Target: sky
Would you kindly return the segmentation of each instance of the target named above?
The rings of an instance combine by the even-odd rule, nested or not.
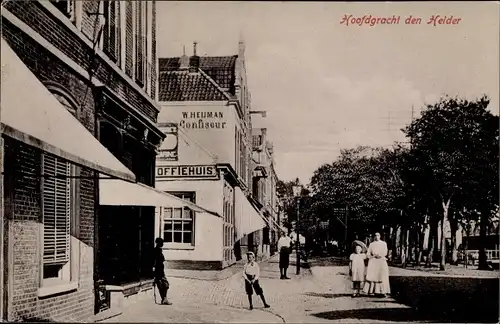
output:
[[[324,163],[330,163],[338,157],[341,149],[353,148],[359,145],[386,146],[405,139],[401,130],[413,117],[417,118],[424,104],[433,104],[443,94],[473,99],[486,93],[491,99],[490,110],[498,116],[500,84],[499,80],[500,6],[498,2],[342,3],[322,2],[178,2],[165,1],[157,3],[158,25],[158,57],[181,56],[184,44],[188,55],[192,55],[192,42],[197,41],[197,55],[237,55],[239,39],[244,39],[246,69],[253,110],[267,110],[267,117],[254,123],[257,127],[267,127],[269,136],[274,145],[277,174],[281,180],[292,180],[298,177],[306,185],[316,169]],[[391,24],[361,25],[340,23],[346,15],[352,18],[371,16],[375,18],[400,17],[399,23]],[[427,24],[433,15],[451,17],[459,22],[451,25]],[[421,24],[404,24],[408,16],[421,19]]]

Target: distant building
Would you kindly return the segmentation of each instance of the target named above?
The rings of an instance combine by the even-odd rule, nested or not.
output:
[[[157,210],[156,234],[165,239],[165,254],[168,266],[174,268],[220,269],[232,264],[241,256],[240,239],[266,226],[264,218],[251,201],[252,187],[251,159],[252,149],[252,130],[250,112],[250,95],[247,85],[244,52],[244,43],[240,41],[238,55],[213,57],[197,55],[195,42],[192,56],[187,56],[185,52],[181,57],[159,58],[159,104],[162,108],[158,122],[159,127],[167,136],[161,148],[156,163],[156,188],[192,201],[218,213],[220,217],[204,213],[195,213],[189,210],[162,208]]]
[[[263,230],[253,233],[242,239],[241,245],[246,247],[251,250],[254,249],[255,242],[263,244],[257,244],[258,253],[265,257],[269,257],[275,253],[275,245],[279,237],[279,207],[276,187],[278,179],[275,170],[274,150],[272,142],[268,140],[267,132],[267,128],[252,128],[252,148],[253,152],[252,159],[252,196],[266,219],[268,224]]]

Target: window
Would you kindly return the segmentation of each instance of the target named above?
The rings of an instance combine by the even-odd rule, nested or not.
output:
[[[42,174],[44,175],[42,185],[42,210],[43,232],[43,279],[42,286],[47,286],[58,284],[62,281],[67,282],[71,282],[71,241],[70,232],[72,215],[74,211],[73,205],[74,201],[74,188],[71,176],[73,174],[71,164],[60,158],[45,153],[42,157]]]
[[[164,220],[163,238],[166,243],[181,243],[194,245],[194,218],[195,212],[186,207],[182,208],[172,208],[166,207],[163,214]],[[182,199],[195,203],[195,192],[185,193],[170,193]]]
[[[263,242],[261,242],[265,245],[269,245],[270,243],[270,230],[269,226],[267,226],[263,228]],[[266,217],[267,219],[267,216]]]
[[[49,154],[42,154],[41,172],[43,176],[41,185],[43,236],[43,241],[40,280],[40,288],[37,294],[41,297],[51,295],[78,288],[78,280],[79,262],[73,262],[79,260],[79,246],[76,239],[79,235],[79,218],[78,203],[76,198],[79,194],[78,183],[75,176],[79,174],[79,168],[63,159]],[[73,99],[61,89],[49,84],[47,88],[70,113],[77,117],[78,113]],[[72,244],[73,239],[76,244]]]
[[[261,146],[262,142],[262,136],[260,135],[254,135],[252,136],[253,142],[253,148],[259,148]]]
[[[104,15],[106,23],[104,27],[103,34],[103,49],[110,59],[115,62],[120,62],[121,44],[121,26],[120,1],[109,1],[104,3]]]
[[[234,223],[235,219],[234,212],[234,191],[232,187],[226,182],[224,182],[223,201],[223,216],[224,222],[223,227],[224,261],[230,261],[234,260],[234,250],[233,246],[235,242],[234,241]]]
[[[126,8],[125,13],[125,71],[128,76],[132,78],[134,70],[133,68],[134,64],[134,29],[133,27],[134,23],[133,6],[137,4],[128,0],[125,4]]]
[[[260,190],[259,185],[259,178],[253,178],[253,184],[252,186],[253,196],[255,199],[259,199],[259,194]]]
[[[242,136],[242,142],[241,140],[242,148],[241,146],[242,164],[241,168],[242,172],[241,174],[243,181],[244,179],[244,183],[247,183],[248,178],[248,174],[249,170],[247,166],[249,155],[248,156],[247,146],[245,140],[246,138]]]
[[[75,20],[75,1],[73,0],[50,0],[51,3],[61,12],[72,21],[74,22]]]
[[[136,52],[135,50],[136,56],[136,79],[137,83],[141,86],[145,86],[146,76],[146,69],[147,61],[146,57],[147,43],[146,31],[147,21],[147,9],[145,1],[136,2],[136,26],[135,30],[136,34]]]

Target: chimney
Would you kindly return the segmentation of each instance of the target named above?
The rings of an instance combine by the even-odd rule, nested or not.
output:
[[[267,140],[267,128],[261,128],[261,131],[263,139],[263,143],[265,143]]]
[[[187,55],[186,56],[185,47],[184,45],[183,50],[183,54],[180,59],[180,68],[181,70],[185,70],[189,68],[189,59]]]
[[[197,50],[197,42],[193,42],[193,55],[189,60],[189,68],[190,72],[197,72],[199,67],[200,59],[197,55],[196,48]]]
[[[240,58],[244,58],[245,49],[245,45],[244,40],[243,33],[244,32],[240,31],[238,47],[238,55]]]
[[[238,55],[240,58],[244,58],[245,49],[245,45],[244,41],[240,40],[238,46]]]

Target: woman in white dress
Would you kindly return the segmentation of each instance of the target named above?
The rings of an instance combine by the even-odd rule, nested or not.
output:
[[[364,289],[364,292],[370,295],[386,295],[390,294],[389,274],[389,270],[386,257],[388,253],[387,244],[380,239],[380,233],[375,233],[375,240],[368,246],[367,256],[369,259],[366,274],[366,281]]]

